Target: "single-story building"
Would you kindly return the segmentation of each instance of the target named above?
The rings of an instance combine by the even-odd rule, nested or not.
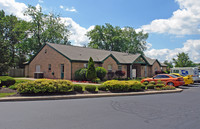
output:
[[[90,48],[80,47],[76,46],[64,45],[49,43],[45,43],[42,47],[34,57],[26,64],[25,69],[25,76],[28,77],[34,77],[34,73],[43,73],[44,78],[65,79],[69,80],[73,80],[75,76],[75,72],[81,68],[87,67],[87,64],[90,57],[92,57],[95,63],[96,68],[98,66],[104,67],[107,71],[111,71],[114,72],[118,70],[120,70],[125,71],[125,75],[124,78],[143,77],[152,76],[155,71],[156,70],[160,70],[161,66],[158,60],[152,61],[153,60],[154,60],[140,54],[133,54],[120,52],[103,50]]]

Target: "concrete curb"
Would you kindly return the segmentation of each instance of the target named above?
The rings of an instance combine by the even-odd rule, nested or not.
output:
[[[177,88],[174,90],[168,90],[156,91],[152,91],[136,92],[120,93],[109,93],[93,94],[85,94],[69,95],[64,95],[48,96],[34,96],[28,97],[30,96],[22,97],[8,97],[0,98],[0,102],[15,101],[28,101],[45,100],[53,100],[70,99],[75,99],[86,98],[90,98],[107,97],[122,96],[126,96],[141,95],[145,95],[156,94],[173,93],[182,92],[183,90],[184,89]]]

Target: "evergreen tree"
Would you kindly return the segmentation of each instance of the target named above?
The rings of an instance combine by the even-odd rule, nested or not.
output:
[[[97,77],[96,70],[95,69],[94,62],[91,56],[88,63],[88,68],[86,74],[86,76],[87,80],[91,81]]]

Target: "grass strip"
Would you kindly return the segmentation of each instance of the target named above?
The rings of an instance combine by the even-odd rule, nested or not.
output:
[[[11,93],[0,93],[0,97],[5,97],[16,94],[15,92]]]

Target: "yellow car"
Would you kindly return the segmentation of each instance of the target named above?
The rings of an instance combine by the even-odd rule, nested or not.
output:
[[[170,74],[174,75],[178,77],[182,77],[184,79],[185,85],[191,84],[195,83],[194,82],[192,78],[192,75],[183,76],[177,73],[172,73]]]

